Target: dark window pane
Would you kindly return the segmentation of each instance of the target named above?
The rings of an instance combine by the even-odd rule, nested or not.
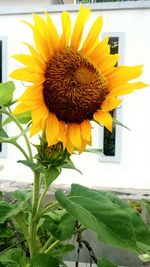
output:
[[[103,148],[103,154],[106,156],[115,156],[115,152],[116,138],[116,127],[114,126],[111,134],[110,130],[109,132],[104,126],[104,133]],[[115,117],[115,110],[111,111],[113,112],[110,112],[113,117]]]
[[[104,127],[104,132],[103,149],[103,154],[106,156],[115,156],[115,152],[116,136],[116,128],[117,127],[113,126],[113,130],[112,133],[109,131]],[[109,42],[110,48],[110,52],[111,54],[115,54],[118,53],[118,48],[119,38],[117,37],[110,37]],[[112,112],[111,110],[111,114],[115,119],[116,114],[115,110],[113,110]]]

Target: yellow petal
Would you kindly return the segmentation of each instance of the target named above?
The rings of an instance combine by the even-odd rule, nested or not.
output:
[[[20,68],[12,72],[9,76],[10,77],[16,80],[27,81],[29,82],[42,83],[46,80],[45,79],[44,75],[40,74],[41,73],[36,73],[32,72],[27,68]]]
[[[120,105],[122,101],[121,99],[115,98],[106,98],[104,102],[103,102],[101,106],[102,108],[102,110],[107,111],[113,110],[114,109]]]
[[[101,62],[101,60],[108,56],[110,53],[110,46],[108,44],[109,37],[107,36],[103,41],[99,43],[95,49],[94,48],[90,54],[87,51],[87,55],[90,60],[97,65]]]
[[[34,28],[33,34],[34,38],[34,41],[36,46],[44,61],[47,62],[50,58],[49,51],[47,47],[46,41],[42,36],[42,35],[38,29],[39,28]]]
[[[39,50],[40,54],[45,62],[49,56],[49,52],[48,48],[47,43],[45,40],[44,34],[43,30],[46,24],[42,18],[42,17],[39,16],[35,14],[33,14],[34,22],[35,20],[35,25],[33,25],[27,22],[28,21],[22,21],[25,23],[30,27],[33,31],[34,40],[38,50]]]
[[[62,12],[61,16],[62,24],[62,35],[60,41],[60,49],[66,48],[69,44],[70,39],[71,35],[71,21],[70,16],[68,12]]]
[[[84,52],[89,50],[94,46],[95,42],[95,40],[97,40],[99,35],[102,28],[102,24],[103,20],[101,16],[99,16],[95,21],[89,32],[87,37],[82,47],[82,51]]]
[[[107,78],[109,82],[109,88],[118,86],[133,79],[138,78],[142,73],[142,69],[143,65],[140,65],[136,66],[132,66],[134,67],[128,66],[120,66],[116,68],[107,76]]]
[[[50,58],[52,54],[52,44],[50,36],[49,31],[47,24],[44,19],[40,16],[36,14],[33,14],[33,16],[35,23],[35,30],[36,28],[38,32],[41,36],[41,38],[42,38],[45,45],[42,50],[44,52],[45,50],[46,58],[46,59],[50,59]],[[37,37],[38,38],[39,34]]]
[[[25,42],[22,43],[27,46],[29,49],[30,53],[39,63],[42,69],[45,70],[46,69],[46,65],[42,57],[38,51],[29,44]]]
[[[60,39],[58,33],[52,20],[50,16],[46,11],[45,13],[47,21],[48,28],[50,36],[50,40],[52,45],[52,47],[54,51],[58,51],[59,49],[59,45]]]
[[[33,122],[30,130],[30,137],[31,137],[36,134],[42,130],[43,130],[43,125],[42,127],[41,123],[37,124],[33,124]]]
[[[36,59],[29,55],[24,55],[19,54],[11,56],[20,62],[28,67],[31,71],[36,72],[43,74],[44,74],[44,71],[42,67],[41,69],[41,66],[40,61],[39,63]]]
[[[66,140],[66,147],[69,153],[72,154],[73,154],[74,147],[68,138]]]
[[[14,109],[13,114],[15,114],[15,115],[23,113],[27,111],[30,111],[32,108],[27,105],[25,105],[21,103],[22,104],[20,104]]]
[[[23,95],[19,98],[19,102],[20,101],[25,103],[26,101],[28,104],[28,101],[39,101],[43,99],[43,86],[41,85],[32,85],[34,86],[29,86],[25,91]]]
[[[70,135],[69,137],[70,133],[69,135],[70,129],[70,125],[68,122],[66,132],[66,144],[65,145],[69,153],[72,154],[74,149],[74,145],[72,144],[70,140]]]
[[[45,121],[49,114],[49,112],[47,108],[43,102],[39,107],[33,110],[32,111],[32,120],[34,125],[35,123],[35,125],[39,123],[41,121]]]
[[[80,7],[77,18],[75,24],[74,29],[72,35],[71,41],[71,45],[70,45],[72,49],[78,50],[79,47],[82,39],[82,35],[83,33],[84,27],[90,15],[90,9],[88,8],[84,8],[83,5],[80,5]]]
[[[70,126],[69,133],[69,137],[72,144],[77,148],[81,147],[81,135],[80,128],[80,124],[76,123],[71,123]]]
[[[23,102],[21,103],[15,108],[13,112],[14,114],[18,114],[22,113],[26,111],[30,111],[38,108],[43,104],[43,101],[41,100],[37,101],[30,102],[29,101],[27,102]]]
[[[95,112],[93,118],[94,116],[94,120],[101,124],[103,124],[108,130],[112,132],[112,116],[108,113],[104,111],[100,110],[99,110]]]
[[[150,85],[148,85],[142,82],[137,82],[135,83],[127,83],[122,85],[116,86],[118,87],[111,88],[111,90],[109,94],[108,93],[108,97],[114,97],[119,96],[133,92],[133,90],[141,89],[146,87]]]
[[[65,124],[65,122],[61,121],[59,121],[59,141],[61,141],[64,145],[65,147],[66,141],[66,129],[67,131],[66,127],[67,128]]]
[[[23,20],[20,21],[24,23],[33,30],[34,26],[32,24],[27,21]]]
[[[49,146],[50,146],[56,143],[56,139],[58,138],[59,130],[59,122],[55,114],[53,113],[49,113],[49,115],[47,119],[46,126],[46,138]]]
[[[107,70],[109,70],[114,67],[117,63],[119,59],[119,54],[114,54],[116,55],[109,55],[103,59],[101,59],[101,61],[98,65],[98,67],[103,74],[104,75],[106,75]]]
[[[21,101],[23,105],[25,105],[29,107],[31,111],[32,110],[38,108],[40,107],[38,106],[40,106],[44,103],[43,98],[36,98],[34,99],[30,99],[25,101]]]
[[[81,123],[80,127],[81,125],[81,134],[83,139],[89,141],[90,141],[91,137],[91,125],[89,120],[85,120]]]
[[[78,148],[78,152],[81,153],[85,150],[87,143],[87,142],[88,141],[82,140],[81,147]]]
[[[103,40],[99,42],[97,46],[91,51],[90,51],[89,55],[91,55],[95,53],[98,53],[99,51],[100,54],[105,52],[106,48],[107,50],[109,46],[109,50],[110,52],[110,47],[108,43],[109,39],[109,36],[106,36]]]

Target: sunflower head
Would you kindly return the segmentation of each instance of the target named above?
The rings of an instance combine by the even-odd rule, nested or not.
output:
[[[109,38],[107,37],[103,40],[99,42],[99,37],[102,27],[102,16],[97,18],[88,33],[85,39],[83,39],[83,31],[86,23],[90,15],[90,9],[81,5],[73,28],[72,30],[70,16],[68,12],[61,13],[62,28],[62,32],[60,36],[49,14],[45,13],[45,18],[34,14],[33,16],[34,24],[26,23],[32,29],[35,44],[33,48],[30,44],[26,44],[29,49],[29,54],[14,55],[14,58],[20,61],[24,66],[11,73],[10,77],[18,80],[31,82],[19,100],[19,104],[13,113],[19,114],[30,110],[32,114],[32,126],[30,132],[31,136],[43,130],[46,132],[46,138],[48,145],[45,152],[48,157],[49,153],[49,147],[58,143],[58,146],[63,145],[71,155],[75,147],[80,152],[84,151],[87,144],[91,145],[92,138],[91,129],[91,120],[95,121],[101,125],[103,125],[110,131],[112,131],[112,117],[110,111],[114,109],[122,103],[118,96],[132,92],[135,89],[139,89],[148,86],[142,82],[130,82],[135,78],[139,77],[142,72],[142,65],[132,67],[126,66],[116,66],[119,56],[118,54],[111,55],[108,43]]]

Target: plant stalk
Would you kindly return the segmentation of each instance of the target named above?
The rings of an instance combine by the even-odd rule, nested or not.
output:
[[[49,210],[56,206],[60,205],[59,204],[58,202],[53,202],[55,203],[50,204],[45,207],[40,215],[41,216],[48,212],[49,212]]]
[[[20,130],[23,134],[23,136],[25,140],[28,150],[30,159],[33,160],[32,152],[31,148],[30,143],[25,133],[22,132],[24,131],[22,127],[18,121],[16,117],[11,114],[11,109],[9,113],[5,108],[3,111],[4,115],[5,114],[13,120],[16,124]]]
[[[45,252],[45,253],[49,253],[52,249],[60,243],[60,240],[56,240]]]
[[[51,245],[54,240],[54,238],[52,235],[46,242],[43,247],[41,251],[43,254],[47,248],[48,249],[50,245]]]
[[[37,217],[37,209],[39,197],[40,185],[40,173],[38,172],[34,172],[34,183],[33,190],[32,207],[32,214],[30,226],[29,232],[30,240],[30,254],[31,258],[38,253],[36,245],[38,243],[36,242],[37,236],[36,238],[37,230],[37,222],[38,224]]]
[[[40,215],[41,206],[44,199],[46,195],[48,188],[45,188],[42,193],[38,202],[37,209],[37,218],[38,216],[39,215]]]

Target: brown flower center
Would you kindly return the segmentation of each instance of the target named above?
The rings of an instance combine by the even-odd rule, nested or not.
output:
[[[79,123],[87,119],[92,119],[93,115],[97,109],[99,109],[101,104],[104,100],[106,96],[107,92],[107,81],[105,77],[97,71],[95,67],[78,52],[70,49],[66,49],[57,54],[55,54],[47,64],[43,93],[44,97],[44,101],[50,112],[55,113],[58,119],[67,122],[75,122]]]

